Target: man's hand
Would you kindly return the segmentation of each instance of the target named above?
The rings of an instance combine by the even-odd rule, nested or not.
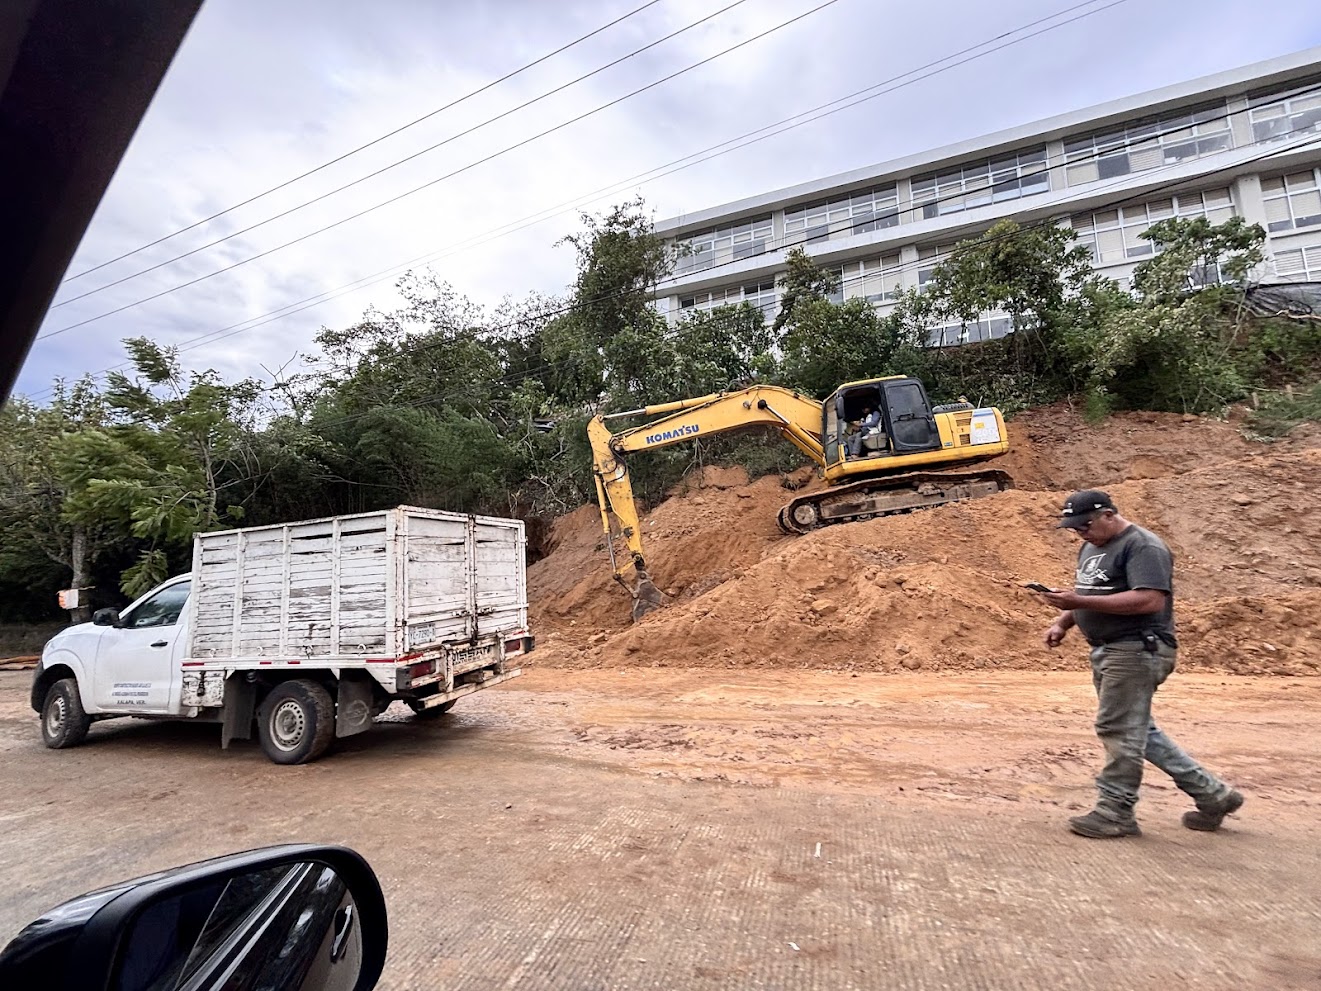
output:
[[[1058,591],[1047,593],[1038,593],[1044,599],[1053,606],[1063,611],[1068,611],[1085,606],[1084,597],[1072,591]]]
[[[1047,647],[1053,649],[1059,647],[1068,632],[1066,628],[1057,622],[1047,629],[1043,638]]]

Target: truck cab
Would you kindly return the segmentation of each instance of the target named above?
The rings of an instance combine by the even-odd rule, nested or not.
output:
[[[91,623],[79,624],[60,632],[46,644],[31,694],[34,709],[41,710],[49,688],[63,679],[73,678],[82,711],[91,716],[126,715],[180,715],[181,662],[187,647],[191,576],[183,575],[165,582],[129,605],[122,613],[112,609],[98,610]],[[60,727],[43,725],[43,733],[58,735]],[[52,715],[56,721],[69,715],[58,707]]]

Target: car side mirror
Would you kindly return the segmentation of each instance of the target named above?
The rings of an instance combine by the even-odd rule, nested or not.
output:
[[[120,614],[116,609],[110,608],[104,608],[96,611],[91,618],[94,625],[116,627],[120,626]]]
[[[277,991],[368,991],[376,985],[385,962],[388,932],[385,902],[374,872],[360,855],[342,846],[286,845],[226,856],[126,882],[65,902],[25,928],[0,954],[0,987],[61,989],[114,987],[118,991],[148,991],[159,988],[268,988]]]

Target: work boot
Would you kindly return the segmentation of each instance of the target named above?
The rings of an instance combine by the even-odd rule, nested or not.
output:
[[[1090,838],[1114,838],[1128,836],[1141,836],[1141,831],[1136,821],[1122,822],[1110,819],[1096,811],[1092,811],[1083,816],[1069,818],[1069,828],[1076,834]]]
[[[1184,813],[1182,820],[1184,826],[1190,829],[1200,831],[1215,831],[1219,829],[1226,815],[1232,814],[1238,811],[1244,803],[1244,797],[1240,792],[1231,789],[1226,796],[1219,801],[1203,805],[1199,804],[1196,810]]]

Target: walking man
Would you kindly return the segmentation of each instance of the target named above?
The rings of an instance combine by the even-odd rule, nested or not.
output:
[[[1075,530],[1081,538],[1074,590],[1040,594],[1061,612],[1043,637],[1048,648],[1057,648],[1075,625],[1090,644],[1093,681],[1099,699],[1095,728],[1107,759],[1097,779],[1098,797],[1094,811],[1069,819],[1070,830],[1085,837],[1104,838],[1141,835],[1134,813],[1146,759],[1165,772],[1196,802],[1196,809],[1185,813],[1182,822],[1190,830],[1213,831],[1242,806],[1245,798],[1195,761],[1158,728],[1151,716],[1153,694],[1175,668],[1177,651],[1173,613],[1172,554],[1159,536],[1122,518],[1107,492],[1086,489],[1068,498],[1057,527]]]

